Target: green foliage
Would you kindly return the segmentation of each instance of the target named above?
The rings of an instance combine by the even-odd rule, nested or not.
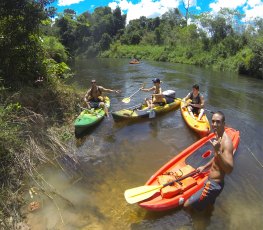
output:
[[[47,58],[51,58],[55,60],[57,62],[66,62],[68,58],[67,52],[64,46],[59,42],[58,38],[57,38],[53,36],[44,36],[43,39],[43,47],[46,52],[46,56]]]
[[[49,14],[49,11],[45,11],[44,8],[50,1],[43,1],[45,2],[24,0],[16,1],[10,1],[4,0],[0,2],[0,29],[1,33],[0,46],[0,69],[5,85],[14,86],[14,85],[18,86],[24,84],[32,84],[38,75],[45,76],[45,70],[42,65],[42,62],[44,58],[42,49],[39,38],[39,28],[42,20],[45,20]]]
[[[63,79],[67,78],[71,76],[70,74],[70,70],[71,70],[67,64],[63,62],[58,63],[53,59],[44,59],[46,60],[42,63],[46,66],[48,75],[48,79],[50,82],[57,81],[61,78]]]
[[[148,19],[144,17],[130,21],[126,27],[123,34],[115,44],[111,45],[110,49],[100,54],[103,57],[126,57],[130,58],[135,56],[146,59],[192,64],[203,66],[211,66],[216,69],[237,71],[241,73],[245,73],[263,78],[263,69],[262,64],[263,56],[262,52],[263,24],[263,19],[255,19],[253,26],[245,26],[239,22],[242,17],[237,11],[227,9],[223,9],[216,15],[208,13],[204,13],[194,18],[194,23],[187,26],[180,12],[176,9],[169,11],[162,16],[161,21],[159,18],[153,19]]]
[[[65,12],[59,16],[55,23],[54,28],[58,28],[59,33],[59,37],[62,43],[66,48],[71,56],[79,55],[90,56],[88,57],[95,56],[101,51],[103,51],[109,48],[111,43],[115,38],[119,38],[122,33],[125,27],[126,15],[122,15],[119,7],[112,11],[110,7],[97,7],[92,14],[85,12],[79,16],[75,16],[72,12],[69,15],[69,11]]]
[[[254,75],[258,76],[258,77],[263,79],[263,34],[259,36],[255,39],[255,40],[251,42],[250,46],[253,53],[254,54],[250,61],[250,70]]]
[[[6,106],[1,105],[0,108],[0,130],[1,128],[0,137],[0,160],[1,164],[0,169],[0,183],[4,184],[8,182],[7,180],[8,180],[7,176],[10,169],[8,169],[12,163],[12,153],[20,148],[20,147],[22,143],[20,139],[19,135],[21,128],[21,127],[20,123],[12,121],[18,119],[14,119],[19,112],[21,108],[21,106],[17,103],[14,104],[10,104]]]
[[[162,53],[164,48],[162,47],[157,46],[153,46],[147,45],[148,46],[140,45],[136,46],[120,45],[119,43],[119,46],[115,44],[116,45],[112,45],[111,48],[110,48],[113,53],[106,52],[102,54],[102,57],[110,57],[106,55],[109,54],[114,56],[112,57],[118,58],[122,57],[131,58],[135,57],[135,56],[140,59],[159,60],[159,57],[161,53]]]
[[[158,42],[159,39],[159,43],[160,43],[160,36],[159,37],[158,41],[155,34],[154,32],[150,32],[148,33],[144,36],[143,37],[140,43],[140,44],[145,45],[154,45],[159,44],[156,42]],[[159,35],[161,34],[159,32],[158,36]],[[158,33],[158,30],[157,31]]]
[[[102,37],[99,43],[100,49],[102,51],[106,50],[110,48],[111,38],[109,35],[110,34],[104,33],[102,36]]]
[[[135,56],[139,58],[161,61],[166,61],[199,65],[202,66],[210,66],[223,70],[230,70],[249,73],[261,77],[262,75],[262,65],[260,60],[262,59],[261,44],[260,40],[254,38],[258,35],[262,36],[263,20],[256,19],[253,26],[245,28],[240,22],[242,15],[236,11],[227,9],[221,9],[217,15],[206,13],[193,17],[192,23],[188,26],[180,11],[176,8],[168,11],[159,18],[147,18],[143,16],[138,19],[129,21],[129,24],[125,27],[126,15],[121,15],[121,10],[118,8],[112,12],[109,7],[99,7],[91,14],[87,12],[79,16],[70,17],[65,13],[55,22],[55,27],[59,28],[61,41],[66,47],[71,55],[83,55],[87,57],[94,57],[99,54],[102,57],[124,57],[131,58]],[[240,57],[240,53],[246,53],[249,60]],[[252,51],[253,55],[248,55],[247,46]]]

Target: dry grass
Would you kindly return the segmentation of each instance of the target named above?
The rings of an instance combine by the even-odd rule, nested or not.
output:
[[[78,165],[78,161],[75,156],[74,150],[63,141],[63,137],[67,136],[69,138],[75,134],[68,125],[74,118],[78,102],[78,95],[71,89],[62,87],[57,89],[43,88],[34,89],[30,88],[25,88],[20,91],[13,94],[6,98],[5,103],[18,103],[23,107],[18,112],[9,117],[7,124],[13,125],[19,128],[19,132],[14,133],[11,138],[16,142],[8,141],[1,144],[6,153],[1,153],[1,159],[4,154],[8,154],[8,162],[1,162],[0,169],[5,175],[1,175],[0,187],[1,185],[0,200],[0,229],[15,229],[23,220],[20,209],[24,201],[22,195],[24,191],[29,189],[22,183],[26,178],[33,182],[35,190],[39,193],[46,196],[52,200],[60,213],[59,207],[57,206],[55,197],[61,199],[65,199],[62,195],[57,194],[55,190],[38,171],[38,167],[43,164],[50,164],[61,168],[64,172],[65,170],[60,163],[62,159],[70,164]],[[63,224],[62,215],[61,220]]]

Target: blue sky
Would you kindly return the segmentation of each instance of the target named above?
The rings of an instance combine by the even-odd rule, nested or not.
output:
[[[260,17],[263,18],[263,0],[57,0],[55,3],[58,12],[63,12],[63,10],[68,8],[75,10],[78,15],[86,11],[88,11],[92,13],[95,8],[101,6],[108,6],[114,9],[119,6],[123,12],[123,13],[127,14],[127,21],[138,18],[141,16],[146,16],[147,18],[160,16],[171,8],[179,8],[183,14],[185,13],[182,2],[189,2],[191,6],[190,11],[195,14],[203,12],[218,12],[222,7],[226,7],[232,9],[236,9],[245,14],[244,20],[248,21],[256,17]]]

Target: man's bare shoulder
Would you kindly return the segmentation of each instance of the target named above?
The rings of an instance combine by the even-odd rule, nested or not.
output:
[[[227,149],[227,150],[232,152],[233,150],[233,144],[231,139],[225,132],[224,135],[222,146],[223,145],[222,147],[225,149]]]

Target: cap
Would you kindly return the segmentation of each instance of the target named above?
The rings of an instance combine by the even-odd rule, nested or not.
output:
[[[151,81],[153,81],[153,83],[160,83],[161,82],[159,78],[155,78]]]
[[[96,80],[94,79],[90,81],[92,82],[90,83],[96,83]]]

